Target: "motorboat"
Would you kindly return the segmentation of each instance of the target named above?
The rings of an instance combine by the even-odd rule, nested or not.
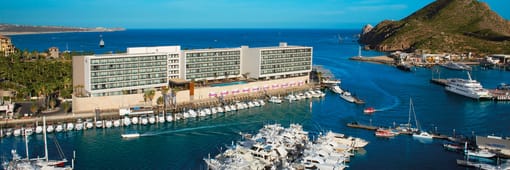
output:
[[[428,132],[422,131],[418,133],[414,133],[413,136],[412,134],[413,138],[428,139],[433,139],[433,135],[429,134]]]
[[[272,96],[268,101],[271,103],[281,104],[282,102],[282,100],[275,96]]]
[[[64,130],[63,125],[62,123],[58,123],[55,129],[56,132],[62,132]]]
[[[113,122],[110,120],[105,120],[105,122],[104,123],[106,128],[111,128],[113,126]]]
[[[231,112],[232,111],[237,111],[237,109],[236,105],[232,104],[234,105],[230,105]]]
[[[13,131],[13,136],[18,136],[22,135],[22,129],[20,128],[18,128]]]
[[[166,117],[166,122],[172,122],[173,120],[173,118],[171,114],[167,114]]]
[[[74,130],[74,123],[70,122],[68,123],[67,123],[66,127],[66,131],[70,131]]]
[[[142,115],[144,116],[141,116],[140,121],[142,125],[146,125],[150,122],[149,121],[146,115]]]
[[[78,130],[82,130],[84,127],[83,121],[80,119],[78,119],[75,125],[75,129]]]
[[[321,97],[325,97],[326,94],[320,90],[316,90],[315,93],[319,95]]]
[[[254,100],[253,103],[255,107],[260,107],[261,106],[259,102],[256,100]]]
[[[464,79],[456,78],[447,79],[445,90],[454,93],[468,97],[475,99],[487,99],[492,98],[488,90],[483,88],[481,84],[477,81],[472,79],[470,73],[468,72],[467,71],[468,79]]]
[[[123,123],[124,126],[129,126],[131,123],[131,119],[130,118],[126,116],[125,118],[124,116]]]
[[[43,129],[43,127],[41,126],[37,126],[35,130],[36,133],[38,134],[42,133]]]
[[[465,148],[461,145],[453,143],[444,143],[443,146],[446,150],[455,151],[460,151],[464,149]]]
[[[24,136],[29,136],[33,134],[34,133],[34,129],[31,127],[26,127],[28,128],[24,128]]]
[[[252,108],[256,106],[255,105],[252,101],[249,101],[248,104],[248,108]]]
[[[94,124],[92,120],[91,119],[87,119],[85,123],[85,127],[88,129],[90,129],[94,127]]]
[[[121,134],[121,137],[124,138],[136,138],[140,137],[140,134],[136,132],[131,132],[127,133]]]
[[[496,156],[496,154],[488,151],[488,150],[482,149],[483,150],[478,150],[474,151],[472,150],[467,150],[467,155],[472,157],[487,158],[491,158],[495,156]]]
[[[264,100],[260,99],[259,102],[260,105],[262,106],[266,105],[265,104]]]
[[[395,133],[394,133],[391,131],[387,129],[382,129],[380,128],[376,130],[375,135],[375,136],[380,137],[393,137],[397,134]]]
[[[225,111],[223,107],[217,106],[219,107],[216,107],[217,112],[220,113],[224,113]]]
[[[289,102],[297,100],[295,96],[291,94],[288,95],[284,98],[289,101]]]
[[[134,125],[139,124],[139,118],[135,116],[136,117],[131,118],[131,119],[132,124],[136,124]]]
[[[370,114],[376,112],[376,109],[372,107],[367,107],[369,108],[366,108],[362,111],[365,113]]]
[[[158,122],[160,123],[164,123],[165,122],[165,118],[163,114],[161,112],[158,116]]]
[[[53,126],[54,125],[48,125],[47,129],[46,127],[46,132],[51,133],[55,130]]]
[[[103,121],[99,120],[95,122],[96,129],[97,128],[102,128],[103,126]]]
[[[329,88],[334,92],[338,94],[342,94],[343,92],[343,90],[337,85],[333,86]]]
[[[346,91],[342,91],[344,92],[340,93],[340,97],[347,101],[351,103],[354,103],[356,100],[357,99],[353,97],[350,92]]]
[[[148,120],[148,121],[150,124],[154,124],[156,121],[156,119],[154,115],[149,115]]]
[[[211,107],[210,109],[212,114],[216,114],[218,112],[216,108],[217,107]]]
[[[121,120],[119,119],[117,119],[113,121],[113,126],[115,127],[119,127],[121,124]]]
[[[229,112],[232,111],[230,106],[226,105],[224,107],[225,112]]]

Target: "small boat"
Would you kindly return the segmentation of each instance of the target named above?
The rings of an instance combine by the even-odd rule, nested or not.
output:
[[[150,115],[148,119],[148,120],[150,124],[154,124],[156,121],[156,119],[154,115]]]
[[[70,123],[67,123],[66,127],[66,131],[70,131],[74,130],[74,124],[72,122],[68,122]]]
[[[139,118],[137,117],[133,117],[131,120],[132,124],[138,124],[139,122]]]
[[[51,133],[54,131],[54,127],[52,125],[48,125],[47,130],[46,128],[46,132]]]
[[[217,112],[220,113],[224,113],[225,111],[223,107],[217,106],[219,107],[216,107]]]
[[[212,114],[216,114],[218,112],[216,108],[217,107],[211,107],[210,109]]]
[[[419,133],[415,133],[411,136],[413,136],[413,138],[428,139],[433,139],[433,136],[427,132],[425,132],[423,131]]]
[[[380,128],[376,130],[375,135],[375,136],[380,137],[394,137],[396,134],[391,131],[387,129],[382,129]]]
[[[36,133],[38,134],[42,133],[43,129],[43,127],[41,126],[37,126],[35,130]]]
[[[377,112],[375,111],[377,110],[372,107],[367,107],[369,108],[365,108],[363,112],[369,114],[375,112]]]
[[[356,102],[356,98],[353,97],[350,92],[346,91],[343,91],[340,95],[340,97],[349,102],[352,103]]]
[[[19,136],[22,135],[22,129],[16,129],[13,131],[13,135],[15,136]]]
[[[103,121],[99,120],[95,122],[96,127],[98,128],[102,128],[103,126]]]
[[[112,121],[110,120],[105,120],[105,127],[107,128],[111,128],[113,125]]]
[[[470,156],[482,158],[491,158],[495,156],[496,156],[496,154],[488,151],[489,150],[475,150],[477,151],[468,150],[467,153],[468,156]]]
[[[56,132],[60,132],[64,130],[63,125],[62,123],[58,123],[58,124],[55,129]]]
[[[136,138],[140,137],[140,134],[136,132],[132,132],[134,133],[129,133],[121,134],[121,137],[124,138]]]
[[[332,90],[332,91],[338,94],[344,93],[343,92],[343,90],[337,85],[334,86],[329,88]]]
[[[84,126],[83,121],[80,119],[78,119],[75,125],[75,129],[78,130],[82,130]]]
[[[229,112],[232,111],[230,106],[226,105],[224,107],[225,112]]]
[[[142,120],[140,121],[142,125],[147,125],[149,122],[148,118],[146,117],[148,116],[143,115],[143,117],[142,115],[140,119]]]
[[[24,129],[24,134],[25,136],[29,136],[33,134],[34,133],[34,129],[30,127]]]
[[[118,119],[113,121],[113,126],[115,127],[119,127],[121,125],[121,121]]]
[[[163,114],[162,113],[158,115],[158,122],[160,123],[164,123],[165,122],[165,118]]]
[[[102,48],[104,47],[104,41],[102,37],[102,35],[100,35],[100,38],[99,47]]]
[[[282,102],[282,100],[275,96],[272,96],[269,100],[269,102],[279,104],[283,103]]]
[[[173,120],[173,118],[171,114],[167,114],[166,119],[167,122],[172,122]]]
[[[447,143],[443,144],[443,146],[446,150],[453,151],[460,151],[464,149],[465,148],[461,145],[453,143]]]
[[[262,106],[266,105],[265,104],[264,100],[260,99],[259,102],[260,105]]]
[[[124,116],[123,122],[124,126],[129,126],[131,123],[131,119],[130,118],[126,116],[125,118]]]

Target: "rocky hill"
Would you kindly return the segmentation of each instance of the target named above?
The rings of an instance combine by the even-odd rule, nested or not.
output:
[[[386,20],[381,22],[373,28],[370,26],[364,26],[359,42],[365,44],[368,48],[383,51],[394,51],[398,50],[411,51],[418,49],[430,52],[455,52],[462,53],[466,52],[489,53],[505,53],[510,54],[510,22],[504,19],[496,13],[492,11],[486,3],[475,0],[437,0],[430,4],[399,21],[394,21]]]

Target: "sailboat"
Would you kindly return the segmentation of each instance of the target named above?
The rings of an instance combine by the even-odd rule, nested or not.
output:
[[[421,130],[414,110],[414,106],[412,104],[412,100],[410,97],[410,109],[412,110],[415,120],[416,127],[419,129],[417,131],[413,133],[413,138],[426,139],[432,139],[433,137],[432,135],[427,132]]]
[[[45,147],[45,156],[42,158],[36,158],[30,159],[28,155],[29,155],[28,146],[28,139],[26,135],[25,138],[26,153],[27,157],[24,159],[19,156],[15,149],[11,151],[13,158],[10,162],[5,162],[1,165],[3,165],[4,169],[8,170],[27,169],[46,169],[67,170],[71,170],[75,167],[64,167],[67,161],[64,157],[62,160],[48,160],[48,153],[46,133],[46,124],[45,117],[43,117],[43,135]],[[62,151],[59,145],[57,145],[59,151],[61,155],[63,155]],[[74,165],[74,158],[73,163]]]
[[[101,34],[100,37],[99,47],[102,48],[104,47],[104,42]]]
[[[415,133],[419,131],[417,128],[413,128],[411,124],[411,113],[414,113],[414,108],[411,97],[410,99],[409,109],[408,116],[408,120],[407,124],[400,124],[400,126],[396,129],[402,134],[411,134]]]

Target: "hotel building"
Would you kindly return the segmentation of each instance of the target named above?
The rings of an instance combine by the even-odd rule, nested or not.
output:
[[[157,89],[168,85],[168,80],[172,78],[178,78],[179,74],[179,60],[180,46],[167,46],[165,47],[146,47],[128,48],[126,54],[111,54],[101,55],[79,56],[73,57],[73,86],[82,86],[84,91],[81,95],[88,96],[111,96],[115,95],[143,93],[144,89],[149,89],[153,88]]]
[[[15,52],[15,48],[13,44],[12,43],[10,38],[6,36],[0,35],[0,54],[3,54],[4,56],[8,56],[14,53]]]
[[[279,46],[271,47],[267,47],[249,48],[245,46],[242,47],[244,53],[243,58],[244,61],[243,66],[243,74],[248,73],[250,78],[261,79],[274,79],[290,77],[305,76],[309,75],[312,69],[312,59],[313,51],[312,47],[298,46],[289,46],[283,41]]]
[[[181,74],[181,78],[189,81],[192,80],[200,81],[203,80],[212,80],[230,78],[236,78],[241,76],[241,72],[242,54],[241,48],[219,48],[217,49],[209,49],[187,50],[183,50],[181,54],[183,58],[181,61],[183,66]]]

